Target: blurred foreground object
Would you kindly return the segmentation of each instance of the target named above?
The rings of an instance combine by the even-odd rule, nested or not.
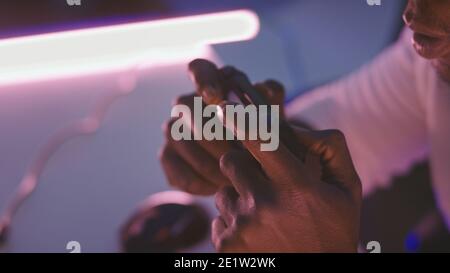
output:
[[[210,223],[210,219],[205,209],[190,195],[186,193],[175,191],[168,191],[155,194],[151,196],[141,204],[137,210],[123,226],[120,233],[121,247],[123,252],[128,253],[169,252],[178,252],[193,246],[206,238],[209,233]]]

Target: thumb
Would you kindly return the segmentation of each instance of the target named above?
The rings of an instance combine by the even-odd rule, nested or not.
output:
[[[279,141],[277,148],[268,150],[262,149],[262,144],[266,142],[258,135],[256,127],[250,126],[249,123],[250,117],[244,114],[253,111],[246,110],[243,105],[238,104],[224,100],[219,106],[218,113],[219,118],[228,132],[236,137],[247,151],[251,153],[254,158],[259,162],[265,174],[272,181],[277,181],[280,187],[292,182],[292,179],[279,179],[282,178],[299,177],[296,181],[296,185],[302,185],[305,189],[310,186],[309,181],[302,176],[298,176],[298,172],[305,172],[304,165],[302,161],[283,141]],[[295,135],[293,132],[290,144],[296,143]],[[257,111],[255,105],[247,105],[246,108],[253,107]],[[277,118],[271,119],[272,125]],[[286,129],[280,127],[280,130]],[[281,182],[286,180],[286,183]],[[252,138],[252,133],[254,133]]]
[[[308,152],[319,157],[322,165],[322,180],[325,182],[329,182],[351,191],[360,191],[360,180],[353,163],[346,142],[344,134],[338,130],[309,131],[298,127],[292,126],[298,141],[305,147],[306,147]]]

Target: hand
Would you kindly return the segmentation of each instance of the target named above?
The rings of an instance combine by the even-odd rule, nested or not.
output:
[[[216,193],[218,189],[225,185],[230,185],[229,179],[221,173],[219,165],[219,160],[221,156],[233,149],[237,148],[233,141],[218,140],[210,141],[202,140],[198,141],[192,140],[185,140],[175,141],[171,135],[171,127],[176,119],[170,119],[164,126],[165,136],[166,142],[160,154],[160,161],[170,184],[174,187],[193,194],[204,195],[210,195]],[[200,66],[207,61],[201,60],[196,60],[191,63],[198,62],[202,62],[199,67],[203,70],[198,75],[203,77],[198,81],[203,83],[197,86],[196,94],[192,94],[180,97],[176,100],[175,104],[183,104],[189,107],[193,114],[193,108],[194,96],[201,96],[206,103],[219,103],[226,97],[225,92],[217,76],[221,70],[214,71],[215,68],[210,65]],[[254,85],[257,90],[272,104],[278,104],[282,110],[282,104],[284,100],[284,87],[271,79],[263,83],[259,83]]]
[[[306,149],[306,154],[298,155],[281,143],[277,151],[261,153],[259,141],[242,141],[247,151],[231,151],[221,157],[220,166],[222,173],[231,181],[232,185],[223,187],[216,195],[216,205],[221,215],[212,222],[212,241],[219,252],[356,252],[358,243],[361,197],[361,184],[352,162],[343,134],[336,130],[318,131],[308,131],[291,126],[294,132],[298,145]],[[228,129],[235,126],[227,124]]]

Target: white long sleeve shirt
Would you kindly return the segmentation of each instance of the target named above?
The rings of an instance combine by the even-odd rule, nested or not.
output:
[[[307,122],[319,129],[339,129],[344,132],[355,165],[363,184],[363,193],[366,195],[379,188],[388,187],[392,176],[406,172],[415,163],[426,158],[430,158],[433,188],[438,206],[446,220],[447,226],[450,230],[450,84],[443,81],[437,74],[429,61],[420,57],[414,50],[411,44],[411,31],[405,30],[397,42],[382,53],[370,63],[349,76],[299,97],[286,107],[287,117]]]

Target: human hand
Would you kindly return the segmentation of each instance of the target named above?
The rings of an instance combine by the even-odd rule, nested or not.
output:
[[[230,185],[229,179],[221,173],[219,165],[219,160],[221,156],[233,149],[239,149],[233,141],[221,140],[174,140],[171,134],[171,127],[178,117],[171,119],[165,123],[164,128],[166,142],[160,154],[160,161],[170,184],[174,187],[193,194],[204,195],[209,195],[213,194],[221,187],[225,185]],[[194,102],[194,96],[202,96],[204,104],[218,104],[226,98],[227,94],[220,77],[222,69],[218,69],[211,63],[204,60],[195,60],[190,63],[190,67],[197,69],[196,77],[197,88],[196,93],[179,97],[174,104],[179,105],[187,105],[193,114]],[[274,105],[280,105],[281,110],[284,99],[284,89],[282,85],[273,80],[269,80],[263,83],[258,83],[254,85],[255,89],[270,103]],[[192,131],[200,129],[192,127]],[[203,119],[204,124],[208,119]]]
[[[232,186],[223,187],[216,195],[216,205],[221,215],[212,222],[212,241],[219,252],[356,252],[358,243],[361,197],[361,184],[352,162],[343,134],[337,130],[317,131],[309,131],[291,126],[296,138],[296,142],[302,149],[288,149],[282,142],[276,151],[261,152],[259,141],[241,141],[247,150],[231,151],[221,157],[220,164],[222,172],[231,182]],[[308,151],[303,155],[296,154],[295,150]],[[233,124],[226,124],[228,128],[236,131]]]

